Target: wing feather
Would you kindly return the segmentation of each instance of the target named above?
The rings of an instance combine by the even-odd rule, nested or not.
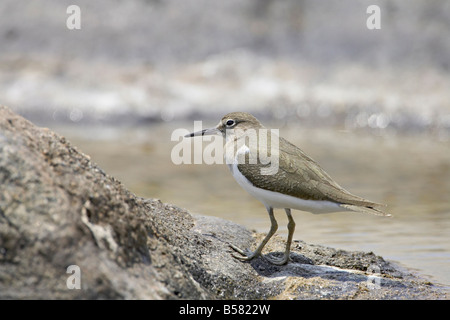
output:
[[[384,209],[384,205],[373,202],[352,194],[343,188],[338,184],[311,158],[300,149],[283,138],[279,138],[279,152],[272,150],[273,154],[271,152],[269,143],[267,150],[263,150],[269,157],[278,156],[279,162],[279,170],[273,175],[268,176],[261,175],[261,169],[269,167],[271,164],[264,165],[259,161],[255,164],[237,165],[242,174],[255,186],[266,190],[280,192],[307,200],[326,200],[339,203],[341,207],[349,210],[387,216],[391,216]],[[250,149],[250,153],[256,154],[257,149]]]

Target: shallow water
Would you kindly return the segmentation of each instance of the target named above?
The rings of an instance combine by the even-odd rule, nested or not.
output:
[[[350,212],[316,215],[293,210],[296,227],[294,238],[317,244],[350,250],[371,251],[410,269],[450,289],[450,145],[426,135],[408,136],[393,133],[375,134],[362,131],[347,131],[334,128],[324,129],[300,128],[292,126],[280,128],[280,135],[299,146],[322,166],[338,183],[351,192],[376,202],[386,203],[393,218],[387,218]],[[160,199],[186,209],[193,213],[218,216],[241,224],[261,232],[267,232],[270,226],[269,218],[263,205],[242,190],[232,177],[225,165],[190,164],[174,165],[171,159],[171,149],[179,143],[170,139],[172,131],[177,128],[193,129],[193,123],[153,124],[146,127],[114,129],[102,128],[92,129],[55,128],[56,131],[64,135],[81,151],[87,154],[108,173],[121,181],[138,196]],[[280,227],[278,233],[283,236],[287,236],[286,221],[284,210],[275,210]]]

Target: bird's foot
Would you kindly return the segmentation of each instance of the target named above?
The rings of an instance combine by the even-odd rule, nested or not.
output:
[[[260,254],[260,252],[254,251],[256,252],[252,252],[248,249],[243,250],[231,244],[230,243],[230,248],[237,252],[240,255],[232,254],[233,257],[238,259],[242,261],[249,261],[259,256]]]
[[[265,256],[264,258],[270,262],[271,263],[275,265],[279,265],[279,266],[283,265],[287,263],[289,259],[289,254],[284,254],[281,258],[277,257]]]

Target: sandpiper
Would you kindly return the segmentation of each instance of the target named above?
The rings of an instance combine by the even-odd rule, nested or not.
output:
[[[240,255],[233,254],[234,257],[244,261],[248,261],[260,256],[264,247],[277,230],[278,225],[273,212],[274,208],[284,208],[288,218],[288,236],[284,254],[281,258],[265,256],[272,264],[281,265],[285,264],[289,261],[290,248],[295,227],[295,223],[291,214],[291,209],[295,209],[315,213],[326,213],[344,211],[354,211],[374,214],[381,216],[390,216],[384,209],[384,205],[372,202],[352,194],[340,186],[311,158],[300,149],[283,138],[278,137],[278,148],[271,148],[271,143],[264,151],[271,155],[271,159],[278,161],[276,170],[271,173],[262,173],[262,170],[272,164],[262,161],[256,156],[256,161],[250,162],[248,156],[261,154],[261,144],[249,143],[248,131],[256,132],[262,130],[267,130],[253,115],[243,112],[233,112],[224,116],[216,127],[188,134],[186,137],[220,134],[226,139],[225,150],[241,146],[230,158],[230,152],[226,152],[226,162],[233,176],[240,186],[265,205],[272,223],[269,232],[253,253],[249,249],[243,250],[233,245],[229,246]],[[273,141],[273,139],[266,139],[266,141]],[[247,160],[242,162],[243,156]]]

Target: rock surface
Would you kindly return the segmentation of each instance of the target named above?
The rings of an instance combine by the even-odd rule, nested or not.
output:
[[[431,283],[417,277],[372,253],[350,252],[294,241],[290,264],[274,267],[262,257],[246,264],[231,257],[228,243],[244,247],[254,246],[264,235],[254,234],[241,226],[218,218],[192,215],[187,211],[155,199],[143,199],[132,194],[118,181],[104,172],[64,138],[47,129],[39,128],[4,107],[0,107],[0,299],[39,298],[46,299],[326,299],[446,299],[446,295]],[[280,255],[285,243],[276,236],[264,251]],[[78,266],[80,277],[75,280],[69,268],[72,264]],[[81,289],[68,289],[79,280]]]

